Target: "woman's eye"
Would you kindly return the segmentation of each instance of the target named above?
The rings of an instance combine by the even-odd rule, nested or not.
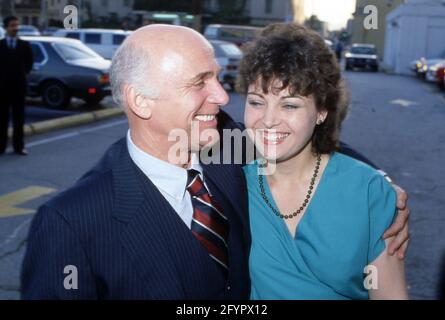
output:
[[[258,107],[262,106],[262,103],[261,103],[257,101],[252,100],[248,100],[249,105],[253,107]]]
[[[290,109],[288,110],[296,109],[299,107],[296,105],[291,104],[287,104],[283,106],[285,109]]]

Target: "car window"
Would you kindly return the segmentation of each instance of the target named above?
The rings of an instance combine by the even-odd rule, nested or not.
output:
[[[244,40],[245,36],[245,34],[244,30],[231,28],[222,28],[221,31],[221,38],[228,38],[235,39]]]
[[[31,43],[31,47],[33,54],[33,59],[34,63],[42,63],[45,58],[44,53],[43,53],[41,48],[38,44],[34,43]]]
[[[67,38],[78,39],[80,39],[80,33],[76,32],[68,32],[66,35]]]
[[[119,45],[125,40],[126,36],[127,35],[113,35],[113,45]]]
[[[90,44],[100,44],[101,42],[101,34],[97,33],[86,33],[85,36],[85,43]]]
[[[207,29],[206,27],[205,36],[208,37],[213,37],[213,38],[217,37],[217,28],[212,27],[208,27]]]
[[[53,43],[56,50],[63,59],[67,61],[80,60],[86,59],[101,58],[99,55],[84,45],[80,44],[72,43]]]
[[[236,45],[227,43],[228,44],[220,44],[219,46],[222,50],[223,51],[228,55],[242,55],[242,52]]]
[[[351,53],[358,54],[375,54],[375,48],[367,47],[352,47],[351,49]]]

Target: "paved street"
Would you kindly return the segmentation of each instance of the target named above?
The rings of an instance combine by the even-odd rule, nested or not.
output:
[[[381,73],[349,72],[346,75],[352,91],[352,104],[351,111],[344,125],[342,139],[366,155],[390,174],[397,183],[408,191],[410,197],[411,219],[411,243],[407,261],[407,270],[410,294],[413,299],[436,299],[439,294],[439,280],[445,268],[445,243],[441,233],[445,231],[444,203],[445,185],[445,170],[441,167],[445,156],[445,94],[415,78],[386,75]],[[127,125],[123,116],[106,121],[31,137],[27,141],[27,147],[30,153],[29,157],[20,157],[10,154],[0,157],[0,299],[17,299],[19,295],[19,271],[25,248],[27,231],[35,209],[46,200],[71,185],[89,168],[95,163],[110,144],[125,134]],[[240,122],[243,117],[243,100],[239,95],[231,94],[231,104],[224,108]]]
[[[111,96],[107,96],[102,100],[100,104],[96,105],[87,105],[83,100],[72,98],[71,103],[69,107],[65,109],[54,109],[46,108],[43,104],[41,98],[28,98],[26,101],[26,107],[25,122],[26,124],[42,121],[78,114],[89,111],[94,110],[98,110],[106,108],[115,106]]]

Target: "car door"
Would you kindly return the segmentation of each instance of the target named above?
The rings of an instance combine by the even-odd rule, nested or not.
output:
[[[30,43],[33,55],[33,61],[34,61],[32,69],[28,76],[28,81],[29,95],[37,94],[37,88],[39,84],[41,79],[44,77],[45,67],[49,60],[49,56],[43,44],[37,41],[31,41]]]

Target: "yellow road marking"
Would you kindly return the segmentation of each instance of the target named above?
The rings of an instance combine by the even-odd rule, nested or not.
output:
[[[40,197],[54,192],[56,191],[56,189],[37,186],[31,186],[2,196],[0,196],[0,218],[19,215],[24,215],[34,213],[35,209],[20,208],[16,207],[26,202]]]

